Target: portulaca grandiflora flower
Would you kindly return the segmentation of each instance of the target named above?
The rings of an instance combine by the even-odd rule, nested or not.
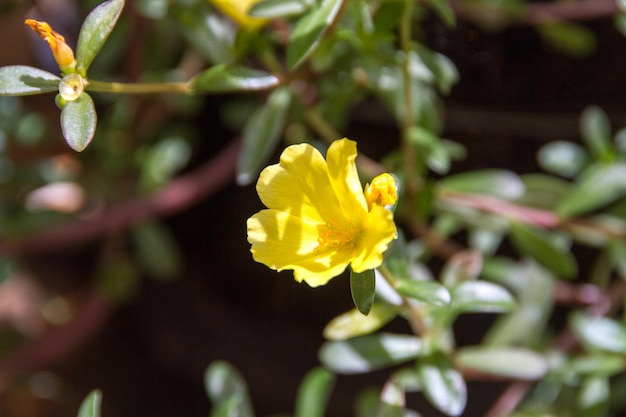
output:
[[[357,154],[355,142],[344,138],[331,143],[325,158],[310,144],[291,145],[282,152],[279,164],[269,166],[261,172],[256,188],[260,198],[267,208],[253,215],[247,222],[247,232],[253,258],[277,271],[293,270],[296,281],[304,281],[312,287],[323,285],[350,266],[353,271],[359,273],[381,266],[383,254],[392,240],[396,237],[396,228],[392,213],[386,206],[394,204],[397,198],[397,187],[394,179],[389,173],[376,177],[364,192],[356,168],[355,161]]]

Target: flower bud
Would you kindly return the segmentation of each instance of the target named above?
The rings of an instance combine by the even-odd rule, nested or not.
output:
[[[82,93],[84,89],[85,83],[84,79],[77,73],[72,73],[65,76],[61,81],[59,85],[59,95],[66,101],[73,101],[79,98]]]
[[[393,176],[387,173],[384,173],[374,178],[371,183],[366,185],[364,192],[365,197],[368,205],[368,209],[371,209],[374,204],[386,206],[391,206],[397,202],[397,185]]]
[[[53,30],[47,22],[41,22],[31,19],[26,19],[25,24],[27,25],[33,30],[44,40],[48,43],[55,59],[62,72],[67,73],[73,71],[76,66],[76,62],[72,48],[66,44],[64,37]]]

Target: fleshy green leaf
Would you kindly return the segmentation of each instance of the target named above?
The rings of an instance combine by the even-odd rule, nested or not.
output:
[[[368,270],[361,273],[357,273],[351,270],[350,279],[350,285],[353,301],[356,307],[362,314],[366,315],[370,312],[375,294],[375,274],[374,270]]]
[[[8,95],[13,96],[30,95],[57,91],[59,87],[60,77],[46,71],[34,67],[19,65],[0,67],[0,95]]]
[[[420,358],[417,369],[421,384],[423,388],[425,396],[431,404],[444,413],[450,416],[458,416],[464,411],[467,400],[467,388],[462,376],[452,365],[448,359],[440,352],[435,352],[428,356]]]
[[[510,235],[513,244],[520,253],[531,257],[540,264],[553,272],[562,278],[573,278],[577,272],[577,266],[576,259],[567,249],[558,244],[554,238],[548,233],[539,229],[514,222],[511,224]]]
[[[228,363],[220,361],[211,364],[206,370],[204,380],[205,389],[215,408],[211,411],[211,417],[225,417],[229,416],[248,417],[253,417],[254,413],[250,401],[246,385],[243,379],[237,370]]]
[[[271,18],[281,18],[304,13],[314,2],[311,0],[265,0],[254,4],[252,8],[247,12],[251,16],[273,19]]]
[[[299,388],[296,399],[294,417],[324,417],[325,411],[334,381],[334,375],[326,369],[320,368],[315,368],[306,375]]]
[[[440,182],[444,189],[468,193],[493,195],[505,199],[515,199],[521,197],[524,192],[524,185],[519,176],[510,171],[495,169],[487,169],[489,170],[475,171],[449,176]]]
[[[102,3],[92,10],[86,18],[82,26],[78,37],[76,55],[77,67],[77,71],[84,76],[92,62],[102,47],[104,43],[115,26],[123,8],[124,4],[124,0],[109,0]]]
[[[132,233],[134,242],[137,249],[137,254],[140,264],[152,277],[163,280],[173,279],[178,276],[182,268],[183,263],[180,251],[175,240],[170,231],[161,224],[156,222],[144,222],[134,227]]]
[[[287,65],[290,70],[294,70],[304,62],[317,47],[326,31],[335,19],[343,3],[343,0],[322,0],[321,4],[313,9],[298,21],[293,31],[287,47]]]
[[[602,317],[588,316],[581,313],[573,315],[571,322],[572,328],[577,336],[584,344],[593,348],[609,352],[624,354],[626,353],[626,330],[622,324],[610,318]]]
[[[581,174],[573,185],[571,190],[557,208],[557,213],[564,217],[572,217],[587,213],[607,204],[611,203],[626,195],[626,163],[615,163],[610,165],[599,164],[589,167]]]
[[[70,147],[74,150],[80,152],[84,150],[92,140],[95,133],[97,121],[97,116],[94,103],[90,96],[86,93],[82,93],[80,97],[76,100],[67,102],[61,112],[61,125],[63,136]]]
[[[552,21],[554,22],[544,23],[536,27],[541,36],[555,48],[562,52],[573,56],[580,57],[589,55],[594,49],[596,45],[596,39],[594,33],[589,29],[581,25],[563,22]]]
[[[100,417],[101,413],[101,407],[102,395],[99,390],[93,390],[88,395],[83,401],[78,412],[77,417]]]
[[[399,293],[411,298],[414,298],[421,301],[439,306],[443,306],[449,304],[451,300],[451,297],[449,292],[444,286],[437,282],[433,281],[419,281],[402,279],[397,281],[395,288]]]
[[[466,281],[451,289],[452,303],[453,308],[461,312],[478,312],[499,313],[509,311],[515,307],[515,301],[509,292],[504,288],[496,284],[484,281]]]
[[[414,336],[381,333],[359,337],[344,341],[332,341],[324,343],[321,348],[319,354],[320,361],[328,368],[337,373],[348,374],[364,373],[401,363],[416,358],[422,350],[422,340]]]
[[[275,147],[281,135],[285,122],[291,99],[291,92],[285,87],[273,91],[264,106],[255,111],[245,127],[243,133],[242,146],[237,165],[237,182],[241,185],[247,185],[254,181],[260,170]]]
[[[369,334],[379,329],[393,319],[397,314],[395,309],[386,303],[374,303],[368,315],[364,315],[356,309],[351,310],[332,319],[324,329],[324,337],[330,340],[344,340],[358,336]]]
[[[611,152],[611,126],[607,115],[599,106],[588,106],[581,115],[580,122],[580,132],[585,143],[593,156],[597,157],[601,157],[605,156]]]
[[[191,89],[196,92],[220,93],[229,92],[235,92],[258,91],[268,89],[279,85],[279,79],[275,76],[264,71],[233,65],[221,64],[212,67],[193,78],[190,83]]]
[[[538,161],[542,168],[547,171],[568,178],[572,178],[580,172],[589,159],[583,147],[575,143],[563,141],[556,141],[547,144],[540,149],[538,156]]]
[[[464,367],[487,374],[509,378],[525,380],[535,380],[544,376],[548,370],[548,363],[545,357],[529,349],[504,347],[495,347],[471,346],[459,348],[455,357],[457,363]]]
[[[180,29],[189,43],[193,45],[201,54],[211,62],[216,63],[231,63],[234,59],[233,48],[233,40],[236,28],[226,23],[210,12],[210,9],[204,8],[183,6],[183,3],[172,6],[172,13],[178,21]]]

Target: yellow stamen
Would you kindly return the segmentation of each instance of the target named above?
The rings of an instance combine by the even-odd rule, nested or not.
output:
[[[368,205],[368,209],[371,210],[372,206],[375,204],[386,206],[395,204],[397,200],[397,185],[393,176],[387,173],[384,173],[374,178],[371,184],[367,184],[365,188],[364,193]]]
[[[25,24],[27,25],[39,35],[42,39],[48,43],[55,59],[60,68],[64,72],[70,72],[75,68],[76,64],[72,48],[67,45],[63,36],[53,30],[49,24],[45,22],[41,22],[31,19],[26,19]]]
[[[347,250],[356,247],[361,230],[361,229],[346,221],[340,222],[334,219],[331,219],[324,224],[317,226],[318,234],[318,245],[315,249],[316,252],[326,251]]]

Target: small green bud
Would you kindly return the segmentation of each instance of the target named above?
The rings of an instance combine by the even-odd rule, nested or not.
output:
[[[63,77],[59,85],[59,93],[62,98],[67,101],[73,101],[79,98],[83,91],[86,83],[84,79],[80,75],[76,73],[72,73]]]

